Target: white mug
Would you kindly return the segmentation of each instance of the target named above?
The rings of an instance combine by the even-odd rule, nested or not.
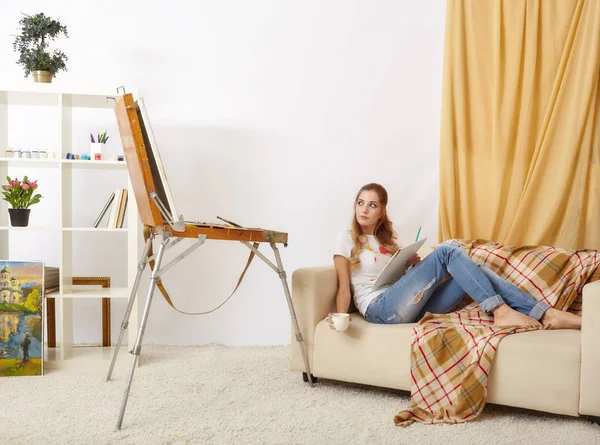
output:
[[[350,317],[348,313],[333,313],[331,316],[335,330],[339,332],[343,332],[347,330],[350,321]]]

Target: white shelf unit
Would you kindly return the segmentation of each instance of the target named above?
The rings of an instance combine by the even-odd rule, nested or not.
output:
[[[11,226],[7,209],[10,207],[6,201],[0,199],[0,259],[21,260],[26,258],[15,258],[11,254],[11,232],[31,232],[56,233],[59,240],[60,291],[52,294],[56,303],[57,348],[46,348],[46,363],[50,369],[72,368],[74,361],[88,361],[98,359],[109,364],[111,348],[82,348],[73,346],[73,300],[81,298],[111,298],[128,299],[137,273],[140,229],[140,224],[135,199],[124,161],[66,160],[66,154],[73,151],[74,144],[73,137],[73,111],[78,108],[96,109],[114,115],[114,102],[106,97],[117,97],[116,92],[69,92],[50,84],[32,84],[30,88],[0,89],[0,183],[4,184],[6,176],[11,175],[11,170],[27,168],[30,179],[38,171],[52,169],[56,174],[56,187],[44,190],[44,197],[55,193],[57,223],[34,225],[25,228]],[[126,228],[99,228],[74,226],[73,183],[73,173],[80,169],[87,169],[122,172],[122,188],[128,187],[128,198],[126,220]],[[74,237],[75,233],[85,233],[103,233],[109,250],[111,243],[123,243],[123,235],[127,238],[127,254],[121,266],[126,268],[126,287],[115,287],[107,289],[85,289],[72,285],[74,248]],[[46,116],[52,116],[43,124],[54,126],[53,134],[42,149],[54,151],[57,159],[16,159],[4,157],[13,132],[24,131],[22,124],[13,129],[11,111],[16,107],[20,109],[18,114],[28,116],[23,110],[27,107],[34,109],[42,107]],[[131,348],[134,344],[139,324],[137,307],[135,303],[130,317],[127,340]],[[36,131],[35,112],[27,123],[27,131]],[[119,134],[112,134],[113,143],[118,142]],[[30,260],[47,260],[44,258],[30,258]],[[31,207],[33,213],[40,204]]]

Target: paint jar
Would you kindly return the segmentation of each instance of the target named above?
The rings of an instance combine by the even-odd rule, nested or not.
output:
[[[42,159],[46,159],[48,158],[48,154],[47,152],[42,150],[42,151],[39,152],[39,158]]]
[[[13,156],[13,150],[11,149],[6,149],[5,152],[5,157],[8,158],[12,158]]]
[[[13,158],[20,158],[22,157],[22,153],[21,150],[17,149],[13,150]]]
[[[37,150],[32,150],[31,153],[31,158],[34,159],[38,159],[39,157],[39,151]]]
[[[31,159],[31,152],[28,150],[23,150],[22,153],[22,157],[24,158]]]

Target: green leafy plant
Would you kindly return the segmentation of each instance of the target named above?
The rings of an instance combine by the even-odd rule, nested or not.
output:
[[[8,184],[2,186],[2,193],[4,197],[1,198],[11,204],[13,209],[27,209],[32,205],[40,202],[42,195],[38,194],[33,194],[38,186],[37,181],[29,181],[26,175],[21,182],[17,178],[11,179],[8,175],[7,178]]]
[[[67,71],[66,64],[68,57],[60,50],[55,50],[51,52],[48,50],[49,42],[62,34],[68,37],[67,28],[58,21],[50,18],[42,13],[32,15],[26,15],[18,22],[21,26],[21,34],[17,35],[13,43],[14,50],[20,53],[18,63],[24,67],[25,77],[29,76],[30,72],[38,70],[51,72],[53,77],[61,70]]]

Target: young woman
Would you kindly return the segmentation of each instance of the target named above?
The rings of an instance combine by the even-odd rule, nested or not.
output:
[[[391,287],[372,291],[373,283],[389,259],[398,249],[395,233],[387,214],[388,193],[380,184],[370,183],[361,188],[356,197],[352,229],[338,234],[334,251],[334,261],[338,278],[339,288],[336,299],[337,312],[347,312],[353,295],[356,307],[368,322],[384,324],[412,323],[421,319],[426,312],[442,314],[450,312],[460,301],[466,293],[477,302],[483,311],[494,314],[494,325],[501,326],[537,327],[548,326],[554,329],[581,329],[581,317],[554,309],[511,284],[483,265],[475,264],[460,246],[450,243],[442,243],[422,261],[418,255],[413,256],[408,263],[410,270]],[[449,273],[452,277],[442,283],[441,280]],[[334,330],[331,317],[327,316],[327,321]]]

